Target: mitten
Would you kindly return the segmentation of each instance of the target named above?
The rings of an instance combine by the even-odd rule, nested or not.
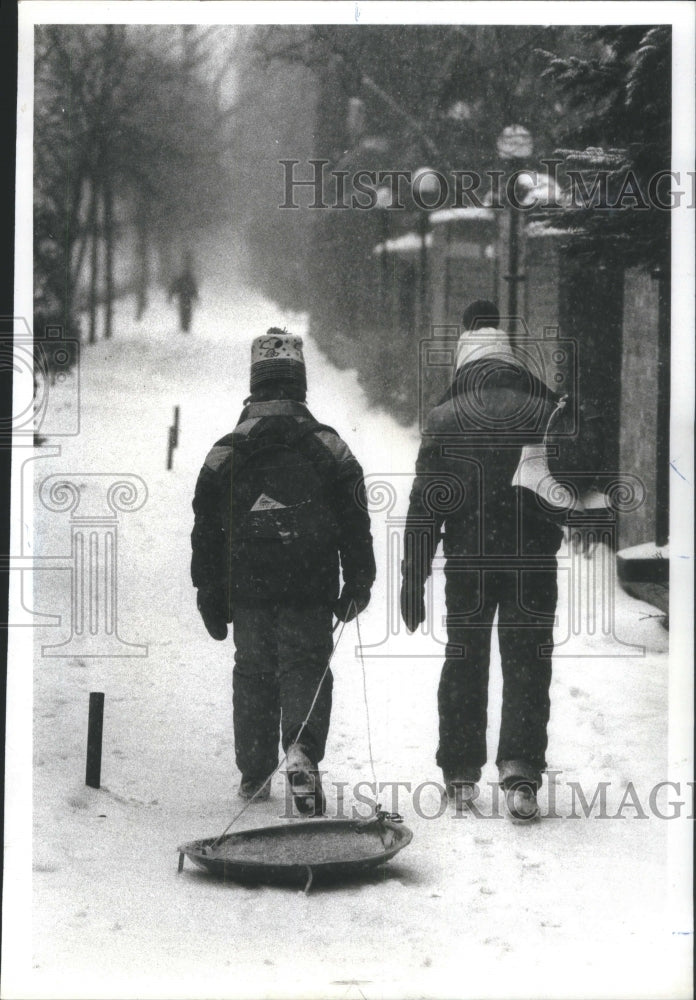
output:
[[[413,633],[425,619],[424,585],[419,585],[405,578],[402,583],[400,598],[401,616],[409,631]]]
[[[351,621],[367,607],[370,597],[369,591],[354,591],[349,586],[344,586],[339,597],[335,603],[333,608],[333,612],[336,618],[341,621],[346,623]]]
[[[213,639],[221,641],[227,638],[228,632],[224,602],[220,595],[219,591],[206,589],[199,589],[197,597],[197,605],[207,631]]]

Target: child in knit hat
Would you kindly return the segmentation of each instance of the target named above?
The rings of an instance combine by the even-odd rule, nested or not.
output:
[[[331,713],[332,677],[328,664],[332,649],[333,616],[348,622],[367,606],[376,571],[361,467],[335,429],[318,422],[306,405],[306,371],[301,337],[273,327],[252,342],[250,392],[235,429],[213,445],[199,474],[193,504],[195,520],[192,536],[192,581],[198,592],[198,606],[207,631],[216,640],[225,640],[231,622],[236,653],[233,674],[233,714],[236,761],[242,775],[240,795],[257,801],[269,798],[271,777],[277,767],[279,735],[287,758],[287,773],[295,802],[302,813],[319,816],[326,808],[317,766],[324,755]]]

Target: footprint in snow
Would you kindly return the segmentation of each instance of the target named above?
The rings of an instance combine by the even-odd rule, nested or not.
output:
[[[511,948],[508,942],[502,939],[496,937],[492,937],[484,940],[484,945],[489,945],[498,947],[507,952],[511,951]]]
[[[86,797],[82,795],[72,795],[67,798],[67,803],[73,810],[86,810],[89,804],[89,803]]]

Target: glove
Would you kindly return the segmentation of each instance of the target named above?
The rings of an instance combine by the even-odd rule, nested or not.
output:
[[[211,637],[217,641],[221,641],[227,638],[228,632],[224,603],[218,590],[199,589],[197,596],[197,606],[203,620],[206,629]]]
[[[404,578],[402,584],[400,598],[401,616],[409,632],[413,633],[425,619],[424,586],[415,585]]]
[[[340,595],[333,607],[333,612],[336,618],[341,621],[346,623],[351,621],[367,607],[370,597],[369,591],[354,592],[348,587],[344,586]]]

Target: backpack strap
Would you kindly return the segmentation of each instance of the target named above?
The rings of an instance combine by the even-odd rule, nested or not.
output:
[[[337,436],[338,436],[337,431],[329,425],[321,423],[312,419],[310,422],[310,426],[304,426],[300,425],[301,429],[301,437],[307,437],[312,434],[318,433],[322,431],[327,431]]]
[[[318,432],[327,431],[336,434],[335,430],[328,425],[320,423],[311,416],[307,419],[290,421],[284,416],[270,416],[251,421],[248,429],[239,424],[232,436],[235,466],[237,471],[251,458],[268,449],[283,447],[290,449],[297,448],[314,466],[333,457],[329,448],[315,436]]]
[[[309,426],[299,426],[294,446],[298,448],[313,465],[324,463],[329,459],[333,463],[335,458],[329,447],[318,438],[317,434],[325,430],[337,436],[337,431],[328,425],[312,420]]]

